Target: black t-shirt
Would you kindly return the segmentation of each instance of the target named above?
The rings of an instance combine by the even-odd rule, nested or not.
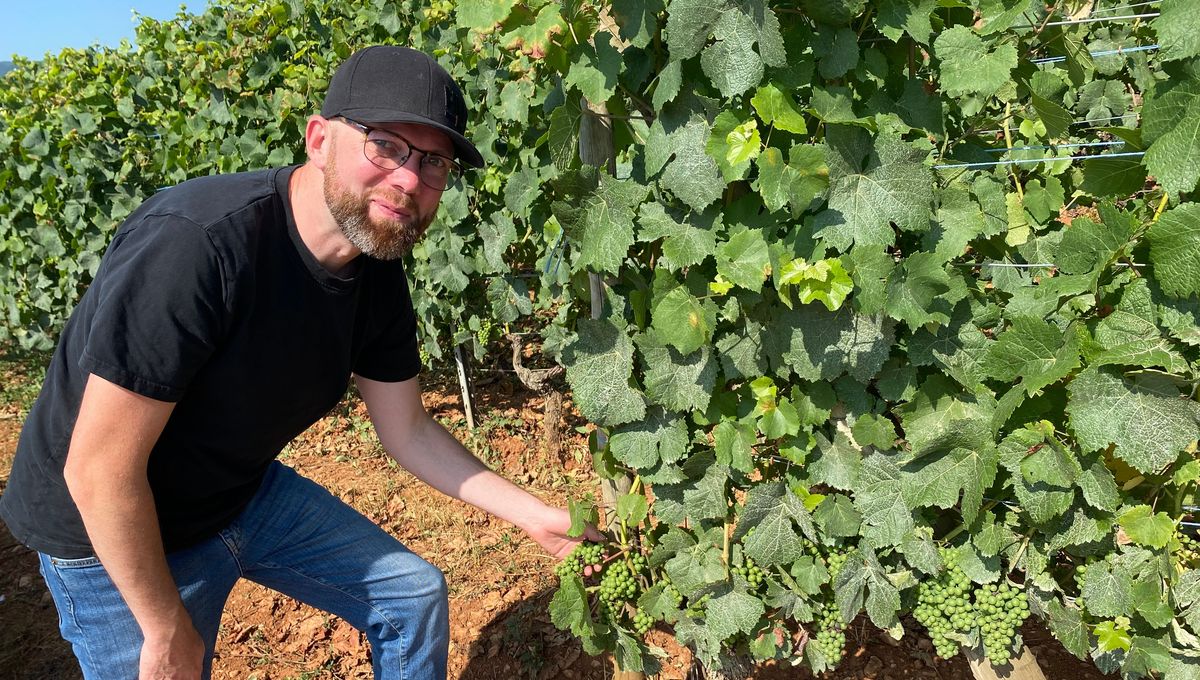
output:
[[[359,257],[344,277],[323,270],[299,237],[287,195],[292,168],[193,179],[148,199],[117,231],[95,278],[66,325],[39,396],[22,431],[10,479],[0,502],[0,515],[18,540],[35,550],[67,559],[94,554],[80,517],[63,481],[63,468],[85,383],[90,372],[141,395],[177,403],[149,458],[148,473],[167,552],[183,548],[216,534],[242,511],[257,490],[269,464],[289,441],[334,407],[345,392],[351,372],[376,380],[392,382],[413,378],[419,370],[414,313],[402,264]]]

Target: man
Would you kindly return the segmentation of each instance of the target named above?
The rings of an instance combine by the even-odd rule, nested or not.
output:
[[[308,160],[303,166],[193,180],[152,197],[119,228],[91,285],[64,330],[38,401],[26,422],[0,513],[16,538],[40,553],[41,568],[59,611],[62,634],[72,645],[87,679],[207,678],[223,605],[237,578],[245,577],[342,617],[370,638],[376,678],[443,678],[448,644],[447,597],[442,574],[363,516],[274,459],[283,446],[338,403],[352,374],[385,449],[406,469],[441,491],[511,521],[555,557],[564,557],[578,540],[566,537],[569,518],[486,469],[425,412],[420,397],[414,314],[400,257],[422,236],[462,163],[481,167],[481,155],[463,135],[467,111],[459,88],[427,55],[406,48],[375,46],[354,53],[335,73],[320,114],[308,119],[305,136]]]

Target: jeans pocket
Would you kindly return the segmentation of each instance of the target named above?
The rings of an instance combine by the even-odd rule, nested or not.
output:
[[[96,566],[100,565],[100,561],[98,557],[94,556],[70,559],[60,558],[49,556],[50,563],[57,569],[76,569]]]

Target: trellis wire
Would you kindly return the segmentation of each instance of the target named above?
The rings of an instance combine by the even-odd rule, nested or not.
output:
[[[1153,1],[1142,2],[1117,6],[1113,7],[1103,8],[1093,10],[1093,14],[1103,12],[1109,12],[1133,8],[1158,4],[1159,0],[1151,0]]]
[[[1011,151],[1028,150],[1040,150],[1064,148],[1095,147],[1101,147],[1122,146],[1126,143],[1123,141],[1112,141],[1108,142],[1077,143],[1028,146],[1022,146],[1006,148],[997,148],[984,150],[988,153],[1003,153]]]
[[[1123,120],[1129,118],[1137,118],[1138,114],[1134,113],[1130,113],[1119,116],[1103,117],[1092,119],[1084,119],[1072,122],[1068,124],[1069,127],[1073,126],[1084,125],[1106,121]],[[978,135],[1003,132],[1003,129],[994,129],[990,130],[983,130],[972,133]]]
[[[1119,48],[1112,50],[1106,50],[1088,53],[1093,57],[1098,57],[1145,51],[1154,50],[1160,47],[1157,43],[1152,45],[1143,45],[1124,48]],[[1032,64],[1037,64],[1060,63],[1068,59],[1064,56],[1062,57],[1051,57],[1030,60]]]
[[[1109,17],[1090,17],[1082,19],[1077,19],[1049,22],[1043,25],[1048,26],[1060,26],[1093,23],[1105,21],[1118,21],[1132,19],[1153,18],[1161,15],[1157,12]],[[1021,25],[1010,27],[1015,29],[1032,28],[1038,27],[1034,25]]]
[[[955,263],[956,266],[969,268],[980,267],[1007,268],[1023,269],[1046,268],[1058,269],[1059,265],[1052,263],[1035,263],[1029,264],[1013,263],[991,262],[984,262],[982,263]],[[1145,264],[1133,263],[1114,263],[1113,266],[1122,267],[1143,268]]]
[[[1019,164],[1052,162],[1066,160],[1091,159],[1091,160],[1124,157],[1142,157],[1146,152],[1121,152],[1108,154],[1085,154],[1053,158],[1031,159],[1014,159],[991,162],[982,162],[951,164],[942,164],[933,166],[934,170],[949,169],[965,169],[993,167]]]

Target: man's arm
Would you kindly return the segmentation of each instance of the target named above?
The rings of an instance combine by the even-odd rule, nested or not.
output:
[[[145,639],[141,654],[141,680],[152,678],[199,678],[203,665],[204,644],[184,607],[166,561],[154,501],[147,477],[147,462],[152,449],[173,410],[174,404],[144,397],[92,374],[87,381],[63,472],[67,487],[79,510],[96,554],[137,620]]]
[[[582,538],[570,538],[566,534],[571,522],[565,510],[548,506],[540,500],[488,469],[427,413],[422,403],[418,378],[392,383],[378,382],[356,375],[356,381],[383,447],[399,464],[420,479],[447,495],[462,500],[514,524],[523,530],[549,553],[558,558],[565,557]],[[590,526],[585,536],[596,541],[602,537]]]

